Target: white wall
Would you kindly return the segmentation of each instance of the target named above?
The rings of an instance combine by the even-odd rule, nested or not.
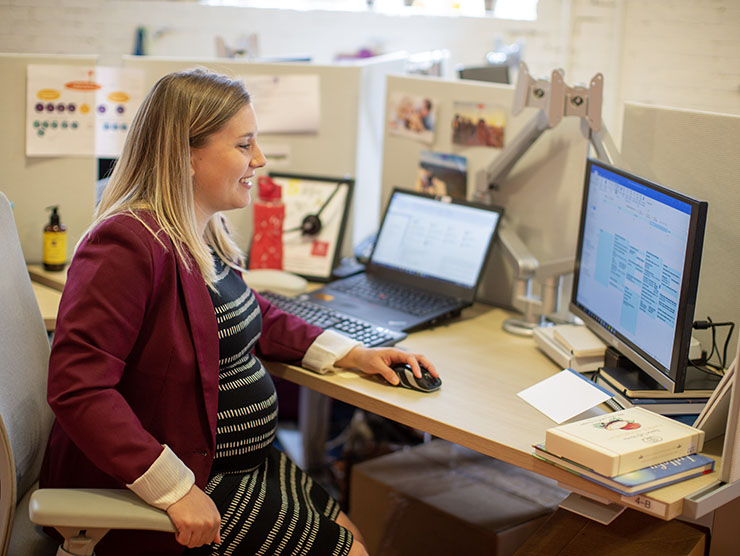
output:
[[[733,0],[540,0],[537,22],[520,22],[479,18],[452,18],[425,16],[392,17],[374,13],[346,12],[310,12],[206,6],[194,2],[111,0],[0,0],[0,52],[100,54],[100,64],[118,65],[121,54],[132,53],[136,26],[143,25],[148,29],[150,54],[199,57],[215,55],[215,35],[223,35],[230,44],[251,33],[258,33],[262,56],[310,53],[319,61],[327,61],[340,52],[352,52],[362,46],[378,44],[387,52],[401,49],[413,52],[441,48],[450,49],[452,63],[480,63],[499,33],[507,43],[522,37],[526,42],[525,58],[534,76],[548,75],[553,68],[563,67],[568,84],[585,83],[597,72],[605,74],[604,118],[619,143],[622,108],[624,100],[729,113],[740,114],[740,2]]]

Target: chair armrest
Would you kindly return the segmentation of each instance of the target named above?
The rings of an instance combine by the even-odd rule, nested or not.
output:
[[[131,529],[175,532],[175,528],[166,512],[148,505],[132,492],[124,489],[47,489],[38,489],[32,494],[29,504],[29,516],[31,521],[37,525],[55,527],[65,527],[87,529]]]

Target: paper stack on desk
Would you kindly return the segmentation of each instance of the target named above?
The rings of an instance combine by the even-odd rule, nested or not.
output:
[[[554,361],[564,368],[570,368],[579,372],[594,371],[604,364],[604,355],[606,346],[596,335],[583,325],[566,325],[546,326],[535,328],[533,332],[533,337],[536,345]]]
[[[606,344],[588,328],[582,325],[561,325],[553,327],[553,332],[554,338],[572,354],[577,357],[603,357],[606,349]]]
[[[697,454],[703,446],[705,432],[638,407],[570,423],[547,429],[545,443],[535,445],[535,456],[627,496],[631,496],[669,484],[711,472],[715,462],[710,458]]]

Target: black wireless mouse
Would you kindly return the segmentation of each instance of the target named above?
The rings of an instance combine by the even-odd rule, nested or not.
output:
[[[417,378],[414,374],[410,366],[406,364],[396,364],[391,367],[396,373],[400,380],[399,386],[423,392],[431,392],[440,388],[441,384],[441,379],[432,375],[425,367],[421,366],[421,378]]]

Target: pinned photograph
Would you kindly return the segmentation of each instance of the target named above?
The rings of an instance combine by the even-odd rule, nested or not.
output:
[[[447,195],[455,198],[466,199],[467,165],[467,158],[458,155],[429,151],[421,151],[419,167],[414,189],[419,192],[436,195]]]
[[[454,102],[454,115],[452,125],[452,142],[457,145],[472,146],[483,146],[495,148],[502,148],[504,143],[505,119],[505,110],[500,107],[489,106],[483,103],[461,102]]]
[[[388,126],[391,134],[405,136],[431,145],[434,139],[436,101],[428,97],[409,94],[401,92],[395,92],[390,99]]]

